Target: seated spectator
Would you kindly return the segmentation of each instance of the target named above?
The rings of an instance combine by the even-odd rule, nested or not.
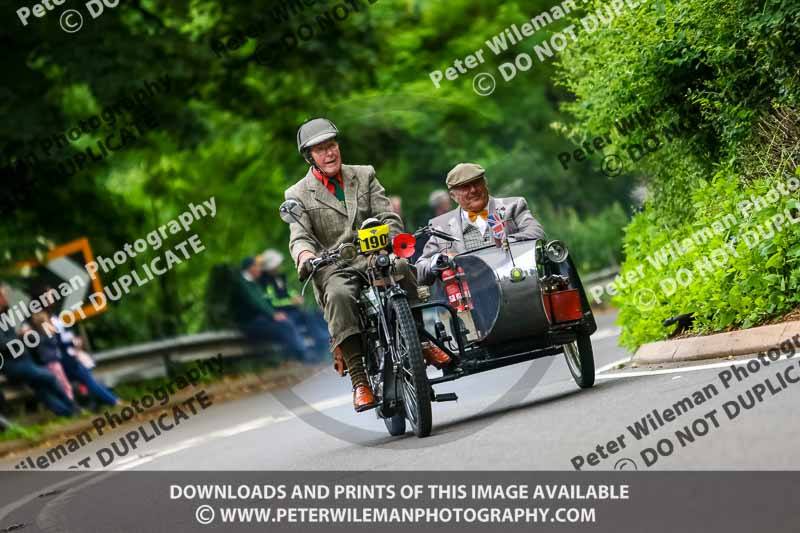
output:
[[[62,365],[68,378],[72,381],[84,386],[89,400],[93,405],[101,404],[114,407],[119,403],[119,399],[107,388],[95,380],[90,370],[96,365],[90,355],[83,350],[83,338],[74,335],[70,328],[66,327],[60,319],[53,317],[52,322],[57,332],[59,345],[62,351]]]
[[[255,342],[274,341],[280,343],[289,356],[304,361],[310,361],[312,358],[305,346],[304,340],[293,323],[284,312],[276,311],[272,306],[261,288],[255,281],[262,275],[261,259],[249,257],[242,261],[240,272],[232,291],[231,298],[232,313],[238,326],[248,338]]]
[[[50,316],[45,310],[32,314],[30,326],[38,335],[39,343],[31,349],[39,364],[47,368],[56,378],[67,396],[74,401],[74,393],[70,382],[62,365],[62,354],[57,337],[57,333],[54,327],[50,321]],[[24,336],[27,327],[23,326],[21,332]]]
[[[303,309],[304,298],[297,290],[289,286],[286,274],[281,272],[281,267],[284,261],[284,255],[275,249],[267,249],[261,255],[263,270],[258,280],[258,284],[263,288],[269,301],[274,308],[286,314],[299,330],[305,330],[314,342],[314,351],[318,361],[322,360],[328,356],[330,339],[328,328],[321,311],[317,310]]]
[[[82,350],[83,340],[74,334],[71,328],[66,327],[64,323],[55,315],[57,297],[50,300],[54,303],[47,309],[48,317],[48,328],[53,336],[52,340],[57,347],[61,356],[61,365],[69,381],[76,383],[85,388],[89,402],[93,407],[100,404],[114,407],[119,403],[118,399],[109,389],[97,382],[90,371],[95,365],[89,354]],[[54,289],[50,287],[43,287],[39,290],[35,290],[33,294],[43,294]]]
[[[6,330],[0,329],[0,352],[4,359],[3,371],[11,385],[26,385],[33,389],[36,398],[56,415],[65,417],[75,415],[79,409],[67,395],[56,377],[45,368],[40,366],[35,363],[30,353],[26,350],[17,357],[13,357],[6,344],[18,337],[17,332],[11,329]],[[8,305],[4,288],[0,286],[0,314],[8,312]]]

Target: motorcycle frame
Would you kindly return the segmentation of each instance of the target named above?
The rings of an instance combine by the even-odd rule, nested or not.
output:
[[[376,332],[385,349],[383,354],[382,389],[379,406],[375,409],[379,418],[387,418],[396,414],[398,409],[402,404],[397,385],[397,377],[399,370],[400,361],[395,361],[393,354],[394,347],[390,330],[389,301],[399,296],[407,296],[406,292],[397,283],[394,272],[395,260],[390,261],[387,266],[381,267],[375,264],[376,256],[372,255],[368,257],[368,265],[366,271],[368,282],[367,290],[377,291],[378,308],[375,317],[371,318],[362,312],[362,319],[366,328],[371,329],[370,321],[376,321]],[[378,354],[371,353],[371,346],[367,345],[364,349],[365,357],[365,367],[368,371],[372,363],[367,358],[377,359]],[[363,336],[365,343],[369,344],[367,336]],[[378,281],[384,282],[382,287],[378,285]]]

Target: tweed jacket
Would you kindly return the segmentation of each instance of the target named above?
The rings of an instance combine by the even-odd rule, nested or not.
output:
[[[434,236],[428,241],[420,258],[416,263],[417,276],[420,283],[430,284],[434,281],[435,277],[431,271],[431,259],[437,253],[446,251],[455,254],[463,253],[467,251],[464,244],[462,208],[459,207],[433,219],[429,223],[434,228],[447,233],[460,240],[449,243]],[[526,200],[520,197],[497,198],[490,196],[487,207],[490,214],[497,210],[506,220],[506,232],[509,237],[513,237],[518,240],[540,239],[545,237],[544,229],[529,211]]]
[[[305,208],[301,221],[321,243],[325,249],[331,249],[342,243],[355,241],[358,227],[368,218],[374,217],[390,225],[390,238],[403,231],[403,223],[400,217],[391,210],[391,205],[384,188],[377,179],[374,168],[368,165],[343,165],[341,170],[345,196],[344,204],[338,200],[315,178],[310,167],[305,177],[285,191],[285,198],[299,200]],[[297,223],[291,223],[289,247],[291,256],[296,266],[301,252],[309,251],[318,256],[322,251],[308,232]]]

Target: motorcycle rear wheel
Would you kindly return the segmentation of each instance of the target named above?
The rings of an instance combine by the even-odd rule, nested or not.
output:
[[[390,305],[392,319],[393,349],[393,360],[400,362],[400,373],[396,376],[403,403],[405,416],[416,436],[422,438],[430,435],[432,427],[431,396],[431,387],[428,381],[425,362],[415,323],[407,300],[403,297],[396,297],[391,300]]]

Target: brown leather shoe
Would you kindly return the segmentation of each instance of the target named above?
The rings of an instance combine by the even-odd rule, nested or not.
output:
[[[433,365],[436,369],[441,369],[446,366],[451,362],[451,358],[442,350],[439,347],[428,341],[426,341],[421,343],[424,359],[428,365]]]
[[[353,400],[355,411],[360,412],[376,407],[377,403],[373,394],[369,386],[365,385],[358,385],[353,392]]]

